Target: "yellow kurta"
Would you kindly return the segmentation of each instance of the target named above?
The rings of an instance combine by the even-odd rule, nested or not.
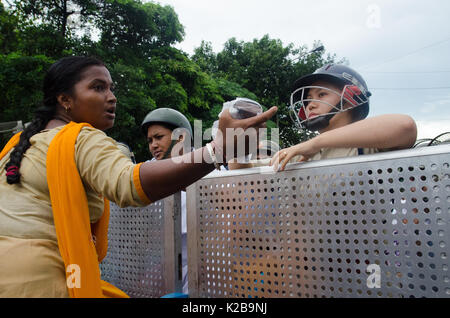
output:
[[[68,297],[63,259],[59,252],[46,177],[46,155],[50,142],[62,127],[58,127],[35,135],[30,140],[32,145],[25,154],[21,164],[21,184],[7,185],[4,167],[9,160],[9,154],[0,160],[0,297]],[[75,161],[86,191],[88,201],[91,223],[96,222],[102,215],[104,203],[100,193],[120,206],[143,206],[149,203],[146,198],[139,195],[133,180],[133,170],[135,166],[117,147],[115,141],[96,129],[84,126],[77,138],[75,149]]]

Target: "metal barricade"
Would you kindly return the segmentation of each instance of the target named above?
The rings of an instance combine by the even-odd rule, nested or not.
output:
[[[431,147],[289,165],[286,171],[275,173],[268,167],[212,173],[188,188],[187,193],[189,288],[189,297],[396,297],[450,297],[449,261],[450,253],[449,225],[450,217],[450,144]]]
[[[110,224],[108,232],[108,254],[100,265],[102,279],[116,286],[133,298],[150,297],[160,297],[168,293],[181,292],[181,197],[179,193],[142,208],[121,208],[111,202],[110,215]]]

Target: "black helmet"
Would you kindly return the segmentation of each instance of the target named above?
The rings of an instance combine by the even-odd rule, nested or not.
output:
[[[294,121],[301,129],[306,128],[312,130],[319,130],[327,127],[330,119],[337,113],[349,110],[342,107],[346,101],[351,105],[353,120],[355,121],[363,119],[367,117],[369,110],[369,98],[371,94],[368,90],[367,85],[361,75],[351,68],[347,66],[338,64],[328,64],[316,70],[314,73],[302,77],[296,80],[293,87],[293,92],[291,95],[291,116]],[[306,117],[304,109],[312,99],[307,99],[308,91],[313,83],[320,80],[328,82],[343,88],[340,96],[341,102],[337,105],[331,105],[334,109],[327,114],[319,116],[309,120]]]
[[[148,128],[151,124],[156,124],[160,123],[167,124],[176,128],[185,128],[189,133],[192,141],[193,136],[193,132],[190,124],[187,118],[180,112],[176,110],[169,108],[158,108],[148,113],[144,119],[141,125],[142,131],[146,137]]]

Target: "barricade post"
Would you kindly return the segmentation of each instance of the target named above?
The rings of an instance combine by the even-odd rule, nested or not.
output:
[[[121,208],[111,202],[110,215],[110,224],[108,234],[108,251],[107,255],[100,265],[102,279],[116,286],[133,298],[154,297],[160,297],[167,294],[181,292],[181,199],[180,192],[142,208],[131,207]]]

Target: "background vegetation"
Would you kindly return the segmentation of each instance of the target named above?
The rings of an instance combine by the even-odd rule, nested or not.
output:
[[[115,93],[118,100],[116,125],[106,134],[131,146],[139,161],[146,160],[149,156],[145,140],[140,131],[139,126],[146,114],[157,107],[172,107],[184,113],[193,125],[194,119],[203,120],[203,129],[210,127],[220,111],[224,102],[239,97],[246,97],[256,100],[267,108],[273,105],[279,106],[279,113],[267,126],[279,128],[282,146],[288,146],[309,137],[293,129],[287,110],[290,94],[290,87],[295,79],[314,70],[324,64],[335,60],[335,56],[322,52],[307,54],[309,50],[306,45],[283,44],[279,39],[272,39],[267,35],[248,43],[232,38],[226,42],[222,51],[214,53],[209,42],[201,42],[191,56],[173,46],[182,41],[185,33],[176,13],[172,7],[138,0],[20,0],[0,2],[0,122],[21,120],[25,123],[31,120],[34,110],[42,99],[41,86],[46,69],[59,58],[70,55],[89,55],[98,57],[106,63],[117,86]],[[2,136],[1,147],[9,136]]]

